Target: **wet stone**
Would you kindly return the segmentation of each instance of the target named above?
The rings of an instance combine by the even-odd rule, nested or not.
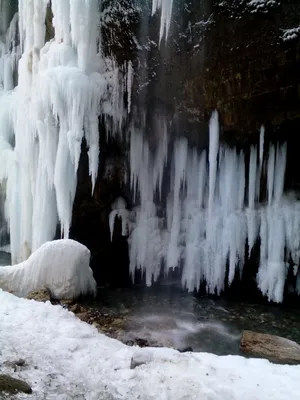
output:
[[[2,374],[0,374],[0,393],[2,392],[6,392],[12,394],[20,392],[21,392],[29,394],[33,393],[31,388],[26,382],[19,379],[14,378],[8,375]]]

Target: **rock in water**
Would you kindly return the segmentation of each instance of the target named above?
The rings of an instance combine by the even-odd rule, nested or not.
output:
[[[21,392],[28,393],[28,394],[32,393],[32,390],[30,386],[24,381],[17,379],[14,378],[8,375],[1,374],[0,377],[0,393],[3,392],[7,392],[11,394]]]
[[[32,299],[36,301],[43,302],[49,301],[51,300],[51,296],[50,291],[46,288],[42,288],[42,289],[35,291],[30,292],[26,297],[28,299]]]
[[[251,331],[244,331],[242,335],[240,347],[241,351],[250,355],[266,358],[273,362],[284,364],[300,364],[300,345],[293,341],[277,336],[266,334],[259,333]]]

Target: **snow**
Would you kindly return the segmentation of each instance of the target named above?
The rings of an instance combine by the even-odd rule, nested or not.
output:
[[[128,347],[97,332],[96,328],[90,326],[76,318],[74,314],[61,307],[18,298],[0,290],[0,309],[1,329],[0,344],[1,350],[0,357],[1,373],[8,373],[25,380],[32,385],[33,395],[22,395],[15,398],[39,400],[44,399],[69,400],[73,399],[82,400],[168,400],[242,400],[284,400],[297,399],[300,389],[299,376],[300,366],[275,365],[265,360],[244,358],[237,356],[229,356],[221,357],[205,353],[180,353],[175,350],[163,348],[146,348]],[[2,362],[15,360],[20,358],[25,359],[27,366],[14,372]],[[132,359],[142,365],[130,368]]]
[[[282,37],[283,41],[287,41],[295,39],[299,37],[300,33],[300,26],[298,27],[292,28],[284,30],[283,31]]]
[[[96,294],[96,283],[93,277],[92,271],[89,265],[90,259],[90,251],[83,245],[73,240],[65,239],[45,243],[37,250],[25,261],[19,264],[11,266],[5,266],[0,268],[0,287],[19,296],[25,296],[32,291],[38,290],[44,287],[48,288],[54,298],[61,299],[70,299],[75,298],[83,294]]]

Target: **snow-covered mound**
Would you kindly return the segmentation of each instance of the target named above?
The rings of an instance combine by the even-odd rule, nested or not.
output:
[[[5,266],[0,268],[0,288],[20,296],[25,296],[30,292],[45,287],[49,289],[53,297],[60,299],[68,299],[75,298],[82,294],[86,294],[90,293],[95,294],[96,290],[96,283],[93,277],[92,271],[89,265],[90,259],[90,251],[83,245],[75,241],[67,239],[48,242],[43,245],[37,250],[25,261],[19,264],[12,266]]]
[[[26,381],[32,386],[33,394],[29,396],[23,395],[22,399],[27,398],[31,400],[51,399],[60,400],[231,400],[295,400],[299,398],[300,388],[300,366],[275,365],[265,360],[247,359],[237,356],[221,357],[205,353],[180,353],[172,349],[160,348],[153,349],[149,348],[142,349],[126,346],[97,332],[95,328],[79,320],[70,312],[60,307],[18,298],[0,290],[0,361],[2,373],[9,373]],[[15,372],[8,368],[3,362],[21,358],[26,361],[27,366]],[[135,368],[131,369],[133,363]]]

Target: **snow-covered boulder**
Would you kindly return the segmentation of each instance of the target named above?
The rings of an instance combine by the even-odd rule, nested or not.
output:
[[[25,296],[29,293],[44,287],[48,288],[53,298],[62,299],[72,299],[77,297],[82,294],[96,294],[96,283],[93,277],[93,273],[89,265],[90,259],[90,251],[83,245],[75,241],[67,239],[48,242],[43,245],[37,250],[25,261],[17,265],[0,267],[0,286],[3,290],[8,291],[18,296]]]

